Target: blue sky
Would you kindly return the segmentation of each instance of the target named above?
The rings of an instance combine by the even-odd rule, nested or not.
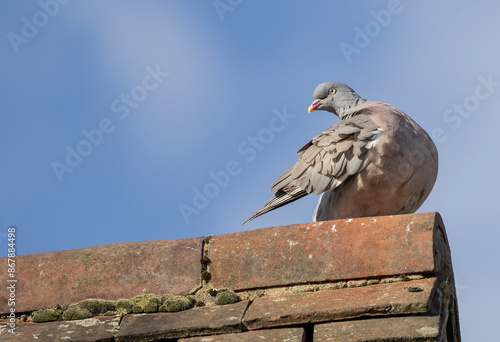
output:
[[[497,292],[500,234],[496,217],[499,186],[495,170],[499,167],[497,145],[500,97],[500,49],[496,38],[500,32],[499,5],[491,1],[379,1],[335,2],[325,1],[281,2],[222,0],[218,13],[213,2],[165,1],[44,1],[3,1],[0,7],[0,31],[4,36],[0,53],[0,133],[2,166],[0,170],[0,256],[7,255],[6,229],[13,224],[18,227],[17,247],[20,254],[34,253],[128,241],[184,238],[310,221],[318,197],[312,195],[241,226],[246,219],[270,197],[269,185],[297,159],[295,152],[313,136],[339,120],[328,112],[306,113],[316,85],[327,80],[345,82],[365,98],[387,102],[407,112],[434,137],[440,154],[440,171],[434,190],[418,212],[439,211],[443,216],[452,250],[459,300],[463,340],[485,340],[495,335],[496,309],[500,304]],[[210,195],[204,199],[196,198],[198,192]],[[194,208],[183,215],[180,208]]]

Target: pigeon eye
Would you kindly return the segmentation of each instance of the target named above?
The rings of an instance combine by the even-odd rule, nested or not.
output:
[[[332,95],[336,93],[336,89],[335,88],[331,88],[329,92],[330,94],[331,95]]]

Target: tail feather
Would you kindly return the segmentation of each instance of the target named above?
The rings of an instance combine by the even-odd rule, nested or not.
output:
[[[276,192],[271,198],[268,202],[267,202],[248,219],[243,223],[243,225],[257,217],[292,202],[301,198],[307,195],[308,193],[302,189],[297,188],[287,192],[281,189]]]

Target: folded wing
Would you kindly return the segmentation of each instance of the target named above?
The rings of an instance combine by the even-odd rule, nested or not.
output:
[[[245,223],[257,217],[307,195],[313,193],[317,195],[335,188],[339,186],[351,176],[362,170],[370,161],[367,157],[367,151],[374,147],[381,132],[379,128],[371,119],[370,113],[359,113],[332,126],[316,136],[296,153],[301,153],[297,163],[291,167],[276,180],[271,186],[271,190],[276,192],[271,199],[249,218]]]

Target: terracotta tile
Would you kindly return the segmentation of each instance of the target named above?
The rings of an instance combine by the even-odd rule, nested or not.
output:
[[[248,302],[239,302],[239,303],[221,306],[203,307],[198,307],[185,311],[173,313],[161,313],[130,315],[125,316],[120,327],[120,331],[116,336],[116,342],[129,341],[155,341],[158,339],[168,339],[217,334],[239,332],[241,331],[241,320],[244,312],[248,306]]]
[[[284,329],[272,329],[253,331],[234,334],[230,334],[210,336],[188,338],[179,340],[179,342],[253,342],[257,341],[268,342],[281,342],[285,341],[290,342],[305,342],[305,332],[303,328],[286,328]]]
[[[66,340],[76,342],[110,342],[114,341],[113,333],[117,331],[121,317],[116,316],[114,317],[98,317],[75,321],[63,321],[43,323],[27,323],[19,324],[15,331],[15,335],[9,334],[3,325],[0,329],[0,340],[4,342],[31,342],[36,341],[41,342],[64,341]]]
[[[377,319],[372,319],[338,322],[316,325],[314,328],[314,342],[355,342],[378,341],[438,341],[440,337],[439,330],[440,319],[439,316],[411,316],[409,317],[396,317]]]
[[[208,251],[210,259],[211,285],[217,288],[226,287],[236,290],[282,286],[293,284],[379,277],[402,274],[423,273],[434,274],[440,271],[434,259],[434,241],[433,236],[441,221],[438,213],[428,213],[317,222],[267,228],[217,236],[211,240]]]
[[[16,263],[16,312],[23,312],[52,307],[57,304],[66,305],[87,298],[97,298],[110,300],[122,298],[129,298],[143,293],[174,294],[186,294],[201,286],[201,268],[202,238],[193,238],[189,239],[167,240],[120,243],[76,249],[16,256]],[[0,291],[0,313],[6,313],[9,309],[7,304],[6,291]],[[7,272],[0,272],[0,283],[6,283]],[[0,258],[0,264],[6,264],[6,258]]]
[[[422,313],[428,312],[430,303],[433,297],[437,278],[428,278],[419,280],[367,286],[306,293],[300,293],[276,297],[265,297],[255,299],[245,314],[243,322],[249,330],[274,327],[279,327],[300,324],[322,322],[366,316],[373,316],[403,314]]]

